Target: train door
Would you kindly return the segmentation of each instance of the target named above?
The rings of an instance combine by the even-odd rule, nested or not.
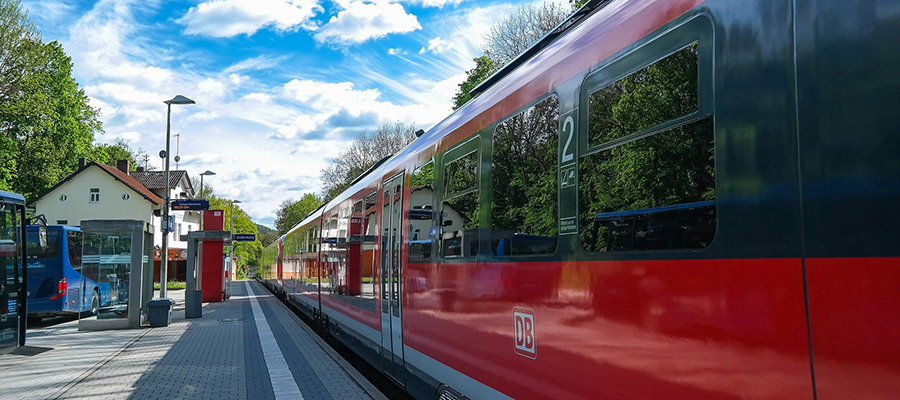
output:
[[[402,316],[402,269],[400,256],[402,216],[403,173],[384,181],[382,190],[381,239],[381,260],[380,271],[381,293],[382,347],[382,363],[384,372],[395,379],[401,384],[405,386],[405,365],[403,347]]]

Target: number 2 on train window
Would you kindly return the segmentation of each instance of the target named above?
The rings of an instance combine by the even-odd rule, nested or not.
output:
[[[565,137],[565,142],[562,153],[561,165],[574,160],[574,150],[572,145],[574,134],[574,110],[564,117],[562,127],[562,132]]]

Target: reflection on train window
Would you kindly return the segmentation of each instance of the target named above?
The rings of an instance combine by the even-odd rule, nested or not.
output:
[[[479,194],[477,177],[479,172],[478,163],[478,151],[473,151],[453,161],[444,166],[444,179],[445,187],[439,221],[443,232],[441,239],[441,257],[448,258],[473,257],[478,254],[478,236]]]
[[[443,233],[441,249],[443,257],[448,258],[471,257],[477,255],[479,246],[478,239],[478,190],[444,200],[442,212]]]
[[[340,259],[336,271],[338,283],[334,292],[339,295],[374,300],[374,254],[376,233],[375,228],[375,212],[377,193],[373,191],[351,205],[349,223],[349,238],[345,245],[346,258]],[[374,310],[374,301],[368,305],[361,303],[356,305]]]
[[[581,239],[584,249],[593,252],[703,248],[709,245],[715,234],[716,226],[714,158],[712,117],[582,157],[579,164],[580,177],[579,188]]]
[[[472,152],[446,165],[444,180],[445,185],[444,192],[445,197],[450,196],[468,190],[475,189],[477,184],[477,152]]]
[[[432,207],[434,172],[434,163],[430,162],[416,168],[412,173],[408,215],[409,219],[409,233],[408,252],[409,262],[418,263],[432,261],[432,247],[434,231],[433,226],[433,211]]]
[[[494,131],[493,144],[491,211],[491,246],[494,255],[503,256],[550,254],[556,250],[558,229],[557,218],[558,198],[557,177],[559,103],[555,96],[543,100],[527,110],[501,123]]]
[[[591,93],[589,99],[589,121],[588,146],[592,147],[660,124],[695,112],[698,108],[698,45],[694,43],[655,63],[641,69],[617,81]]]

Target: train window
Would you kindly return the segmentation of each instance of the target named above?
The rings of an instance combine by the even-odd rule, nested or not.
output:
[[[593,147],[692,113],[698,110],[698,44],[694,43],[657,62],[643,68],[617,81],[603,87],[591,93],[589,99],[588,147]]]
[[[469,257],[477,255],[479,246],[478,237],[479,192],[478,187],[478,154],[477,150],[472,151],[444,165],[444,193],[440,218],[440,223],[443,232],[441,236],[441,255],[445,258],[452,258]],[[467,149],[476,142],[463,146]]]
[[[579,163],[580,178],[579,187],[581,242],[586,251],[595,252],[706,248],[714,238],[716,227],[714,158],[712,117],[702,120],[582,157]]]
[[[508,256],[550,254],[556,251],[558,230],[557,215],[558,202],[557,175],[559,108],[558,99],[554,96],[543,100],[521,113],[499,124],[494,131],[493,140],[491,211],[491,245],[494,256]]]
[[[477,152],[473,151],[453,161],[445,166],[444,194],[446,198],[465,191],[475,189],[477,182]]]
[[[361,296],[364,298],[375,299],[375,250],[377,243],[376,219],[377,201],[377,191],[373,191],[363,199],[363,212],[364,218],[362,224],[362,230],[363,234],[361,247],[362,249],[362,285]]]
[[[588,148],[579,159],[579,207],[580,237],[584,249],[590,252],[614,252],[644,250],[696,249],[708,247],[716,234],[716,202],[713,117],[700,115],[698,80],[698,44],[694,43],[682,48],[668,56],[590,94],[588,101]]]
[[[430,262],[432,257],[433,229],[433,212],[432,201],[433,197],[434,163],[430,161],[425,164],[416,168],[411,176],[411,185],[408,215],[409,219],[409,235],[408,250],[409,262],[415,263]]]

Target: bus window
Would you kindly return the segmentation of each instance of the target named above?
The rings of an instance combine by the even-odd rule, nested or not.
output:
[[[68,251],[69,262],[74,270],[81,273],[82,267],[83,250],[82,246],[83,242],[83,233],[78,231],[67,231]]]

